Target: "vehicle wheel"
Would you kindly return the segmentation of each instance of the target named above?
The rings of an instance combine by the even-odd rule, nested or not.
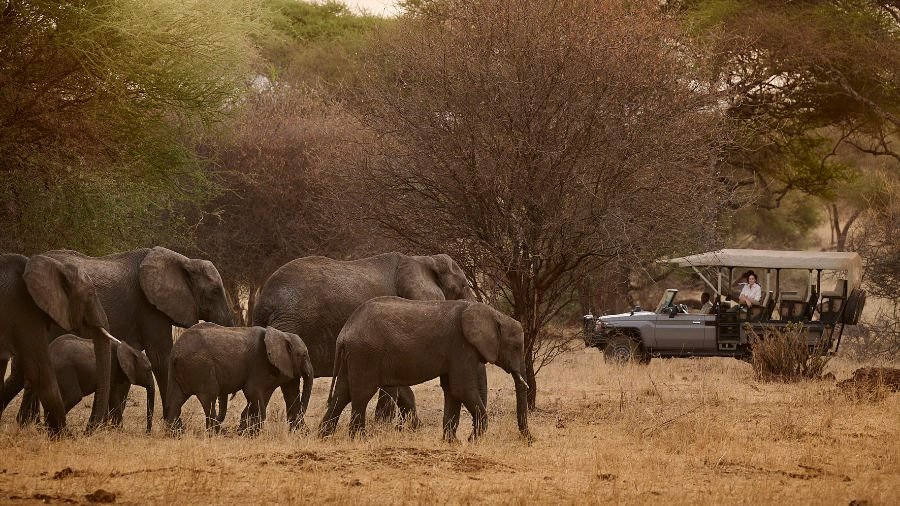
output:
[[[610,337],[603,351],[605,361],[609,363],[624,364],[630,362],[645,364],[649,363],[650,359],[649,354],[645,353],[640,344],[629,337],[624,335]]]

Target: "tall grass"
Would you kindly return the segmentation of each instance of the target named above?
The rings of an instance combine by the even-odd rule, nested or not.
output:
[[[831,357],[826,354],[826,345],[821,341],[815,346],[808,346],[808,330],[799,324],[789,324],[785,327],[765,326],[761,335],[747,324],[746,329],[750,338],[752,355],[751,362],[757,378],[762,381],[794,382],[821,377]]]

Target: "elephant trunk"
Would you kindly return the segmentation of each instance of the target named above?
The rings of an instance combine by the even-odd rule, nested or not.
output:
[[[528,388],[527,383],[521,374],[514,372],[512,375],[515,383],[516,399],[517,420],[519,432],[524,436],[530,438],[527,420],[527,409],[528,411],[527,398]]]
[[[155,397],[155,390],[154,385],[151,381],[146,387],[147,397],[146,420],[146,433],[149,434],[152,432],[153,418],[154,413]]]
[[[97,428],[107,418],[109,410],[109,404],[111,373],[111,336],[104,329],[100,328],[93,331],[92,342],[93,340],[97,375],[97,385],[92,410],[87,429],[89,432]]]
[[[298,419],[302,421],[308,406],[313,386],[314,378],[314,373],[311,361],[307,355],[302,376],[303,382],[303,388],[301,396],[300,409]]]

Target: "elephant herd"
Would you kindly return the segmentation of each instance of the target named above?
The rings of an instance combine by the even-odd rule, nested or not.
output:
[[[240,431],[256,432],[265,419],[267,403],[276,388],[283,392],[290,429],[302,428],[315,377],[333,377],[326,412],[318,431],[322,436],[333,434],[342,411],[351,404],[350,435],[364,434],[366,405],[377,392],[376,418],[391,419],[399,407],[400,423],[419,425],[412,386],[438,377],[444,393],[444,439],[455,440],[462,405],[472,414],[474,438],[486,429],[487,382],[485,363],[494,363],[510,374],[515,382],[518,430],[528,435],[522,327],[517,321],[474,299],[463,270],[448,255],[418,256],[389,253],[352,261],[315,257],[298,258],[281,267],[267,279],[251,316],[253,327],[234,327],[220,274],[210,261],[189,258],[161,246],[93,258],[73,251],[52,251],[30,257],[12,254],[0,254],[0,378],[4,377],[11,357],[13,368],[0,393],[0,414],[24,387],[18,423],[36,422],[42,404],[49,433],[58,434],[64,429],[66,413],[91,392],[95,395],[87,430],[104,423],[121,425],[125,403],[131,384],[147,388],[147,432],[152,429],[155,375],[169,432],[182,430],[181,407],[193,395],[203,406],[208,430],[218,430],[226,415],[229,395],[241,390],[248,402],[240,417]],[[171,326],[188,328],[174,343]]]

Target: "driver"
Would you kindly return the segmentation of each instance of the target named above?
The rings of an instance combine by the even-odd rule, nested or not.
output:
[[[761,288],[757,281],[757,276],[753,271],[749,271],[747,278],[748,282],[744,286],[740,293],[739,300],[740,304],[747,306],[748,308],[759,304],[761,299]]]
[[[711,314],[713,306],[709,292],[703,292],[700,299],[701,303],[701,308],[699,314]]]

